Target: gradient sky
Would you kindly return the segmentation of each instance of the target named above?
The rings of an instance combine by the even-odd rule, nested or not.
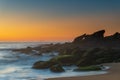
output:
[[[103,29],[106,29],[106,35],[109,35],[114,33],[115,32],[120,32],[120,0],[0,0],[0,41],[70,41],[75,37],[82,34],[87,33],[89,34],[95,31]]]

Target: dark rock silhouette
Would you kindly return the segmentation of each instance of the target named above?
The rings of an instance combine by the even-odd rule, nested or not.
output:
[[[99,30],[101,31],[94,32],[94,33],[89,35],[85,34],[74,39],[72,43],[72,44],[79,45],[79,48],[87,48],[94,47],[92,48],[99,47],[103,47],[106,48],[104,47],[109,48],[119,48],[120,47],[119,43],[120,45],[120,33],[118,32],[115,33],[115,34],[108,36],[106,36],[104,37],[105,30]]]
[[[112,40],[110,41],[114,40],[112,41],[119,40],[120,40],[120,33],[116,32],[116,33],[110,36],[105,37],[105,38],[107,41]]]
[[[104,37],[105,30],[102,30],[98,31],[92,34],[91,36],[97,39],[103,39]]]
[[[76,39],[72,42],[77,43],[85,39],[86,38],[86,34],[84,34],[76,38],[74,38]]]
[[[88,35],[84,34],[74,39],[73,43],[78,43],[82,41],[86,41],[95,40],[103,40],[104,36],[105,30],[102,30],[98,31],[90,35]]]

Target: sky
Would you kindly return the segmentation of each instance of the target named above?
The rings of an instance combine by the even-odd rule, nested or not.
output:
[[[0,41],[71,41],[76,37],[85,33],[90,34],[98,30],[105,29],[106,31],[106,36],[109,35],[113,34],[116,32],[120,32],[120,0],[0,0]]]

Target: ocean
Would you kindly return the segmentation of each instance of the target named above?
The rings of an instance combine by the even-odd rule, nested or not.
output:
[[[34,47],[42,44],[51,43],[49,42],[1,42],[0,45],[0,80],[38,80],[38,78],[42,80],[42,79],[51,78],[61,77],[78,76],[85,76],[90,75],[103,74],[107,72],[105,71],[98,71],[82,72],[75,72],[72,70],[76,68],[76,66],[72,65],[74,66],[64,67],[64,68],[66,71],[62,73],[54,73],[49,70],[50,69],[46,69],[40,70],[32,69],[32,65],[37,61],[42,60],[42,61],[46,61],[54,57],[50,55],[52,54],[51,53],[45,54],[44,54],[40,56],[27,55],[22,53],[16,52],[12,52],[11,49],[15,49],[24,48],[28,46]],[[53,53],[56,54],[57,57],[58,53],[57,53]]]

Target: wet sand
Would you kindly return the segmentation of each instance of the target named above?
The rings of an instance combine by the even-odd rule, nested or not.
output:
[[[109,69],[107,74],[96,75],[88,76],[83,76],[81,77],[82,76],[78,77],[80,76],[76,77],[69,77],[61,78],[57,78],[45,79],[48,80],[119,80],[120,78],[120,63],[111,63],[109,64],[105,64],[105,66],[110,66],[110,69]]]

